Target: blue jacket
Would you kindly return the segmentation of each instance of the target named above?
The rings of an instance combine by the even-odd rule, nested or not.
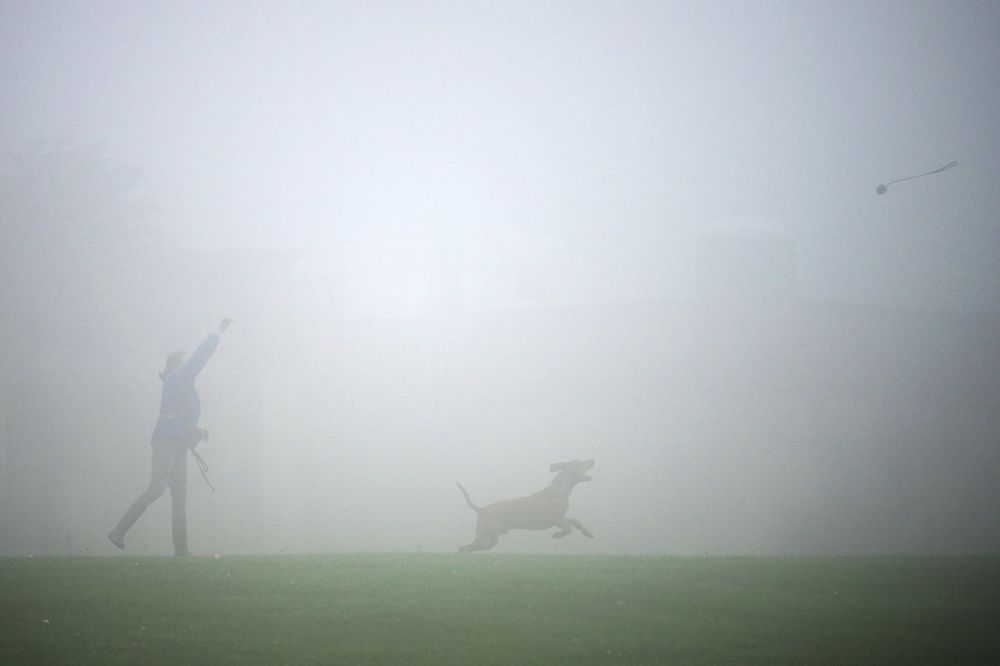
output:
[[[190,356],[186,363],[167,375],[163,381],[160,412],[152,437],[153,441],[191,432],[197,426],[201,411],[200,400],[194,385],[195,379],[219,344],[219,336],[213,332]]]

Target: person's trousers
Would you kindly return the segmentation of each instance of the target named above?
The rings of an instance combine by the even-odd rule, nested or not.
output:
[[[151,445],[152,450],[150,483],[143,493],[138,497],[126,511],[112,533],[122,540],[128,531],[153,501],[160,497],[169,485],[171,494],[173,543],[176,555],[188,555],[186,509],[186,491],[188,438],[180,436],[170,438],[154,440]]]

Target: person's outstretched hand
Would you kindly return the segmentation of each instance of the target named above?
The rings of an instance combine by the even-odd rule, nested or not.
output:
[[[221,333],[225,332],[230,325],[234,321],[227,317],[223,318],[219,326],[219,332]]]

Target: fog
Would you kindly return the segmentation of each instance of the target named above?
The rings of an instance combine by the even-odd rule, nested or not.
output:
[[[50,3],[0,2],[0,555],[117,555],[104,536],[149,481],[150,447],[166,353],[194,349],[225,315],[236,319],[198,380],[212,491],[189,462],[188,510],[192,550],[197,554],[452,550],[473,540],[476,518],[454,484],[459,480],[479,504],[530,494],[550,483],[550,463],[593,457],[592,481],[575,487],[568,511],[596,535],[552,540],[547,532],[513,531],[502,537],[497,552],[736,554],[963,553],[1000,550],[1000,49],[1000,5],[988,2],[808,2]],[[164,495],[127,535],[128,554],[170,554],[170,500]],[[956,168],[875,189],[953,162]]]

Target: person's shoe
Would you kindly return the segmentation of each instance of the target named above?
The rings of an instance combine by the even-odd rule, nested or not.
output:
[[[119,549],[122,550],[124,549],[125,545],[123,537],[118,535],[114,531],[107,533],[107,537],[111,543]]]
[[[186,550],[179,552],[175,552],[175,557],[193,557],[191,552]]]

